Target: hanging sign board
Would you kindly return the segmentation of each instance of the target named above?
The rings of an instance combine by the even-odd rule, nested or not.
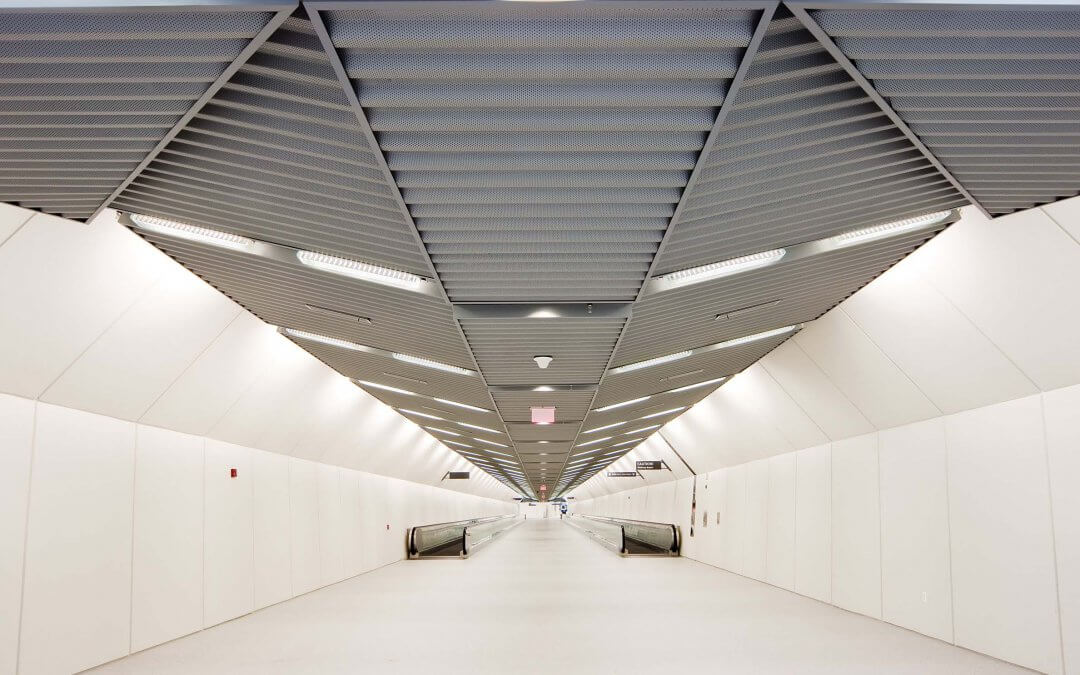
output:
[[[607,471],[607,477],[637,477],[638,473],[635,471]]]
[[[658,470],[662,469],[662,461],[658,460],[639,460],[635,462],[637,471],[650,470]]]

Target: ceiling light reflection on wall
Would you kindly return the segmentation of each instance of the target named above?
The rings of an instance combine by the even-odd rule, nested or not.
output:
[[[657,277],[663,281],[681,285],[687,285],[724,277],[771,265],[780,261],[786,253],[786,249],[779,248],[771,250],[668,273]]]
[[[216,230],[142,214],[129,214],[130,219],[139,229],[163,235],[237,251],[249,251],[254,248],[256,241],[250,238]]]
[[[931,213],[915,217],[860,229],[845,233],[827,239],[823,242],[832,248],[842,248],[880,239],[931,226],[945,220],[952,215],[953,211],[949,210]]]
[[[406,272],[391,269],[359,261],[308,251],[302,250],[297,252],[297,258],[302,264],[322,271],[389,286],[410,290],[417,290],[424,281],[422,277]]]

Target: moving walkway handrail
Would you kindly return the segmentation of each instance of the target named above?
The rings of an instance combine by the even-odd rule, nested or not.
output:
[[[681,531],[678,525],[670,523],[662,523],[610,517],[575,514],[574,518],[583,518],[616,526],[620,529],[618,547],[620,555],[660,555],[679,556],[681,547]],[[594,538],[600,538],[593,534]]]
[[[416,526],[409,528],[406,535],[407,553],[410,559],[425,557],[458,557],[463,558],[513,525],[521,517],[514,515],[503,515]],[[490,531],[487,535],[475,540],[470,538],[478,528],[482,532]]]

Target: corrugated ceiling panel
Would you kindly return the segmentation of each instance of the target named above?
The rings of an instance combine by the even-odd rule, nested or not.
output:
[[[0,13],[0,200],[77,220],[88,218],[129,175],[273,17],[272,11],[165,10],[133,8],[125,11]]]
[[[474,368],[466,347],[454,326],[450,307],[437,298],[311,270],[303,266],[199,245],[157,235],[145,235],[149,240],[209,283],[264,320],[274,325],[316,333],[390,351],[425,357],[465,368]],[[319,309],[370,319],[370,324]],[[402,383],[376,377],[377,382],[402,387]]]
[[[633,300],[754,29],[758,12],[715,6],[676,6],[647,2],[622,4],[404,3],[367,2],[353,9],[325,11],[328,29],[450,297],[456,301]]]
[[[868,10],[829,10],[812,12],[813,17],[953,175],[992,214],[1004,214],[1077,195],[1080,186],[1080,10],[1066,7],[1030,9],[989,6]]]
[[[708,156],[661,253],[654,272],[659,274],[792,244],[818,239],[856,228],[964,205],[967,201],[917,150],[801,24],[782,9],[771,25]]]
[[[301,12],[286,21],[114,203],[115,207],[233,232],[272,242],[361,260],[423,275],[431,274],[425,256],[379,165],[378,155],[363,134],[317,36]]]
[[[522,319],[460,320],[461,326],[487,382],[493,385],[535,384],[540,385],[597,383],[600,378],[625,322],[621,319]],[[536,355],[548,355],[554,358],[548,368],[541,370],[533,360]]]

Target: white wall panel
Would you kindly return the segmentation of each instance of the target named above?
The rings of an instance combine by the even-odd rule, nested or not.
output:
[[[336,583],[345,577],[344,564],[344,543],[345,533],[343,527],[342,505],[339,468],[319,463],[317,467],[319,544],[321,585]]]
[[[319,545],[317,464],[292,457],[289,461],[291,516],[292,587],[294,595],[303,594],[319,587],[321,578]]]
[[[365,522],[361,513],[362,503],[360,473],[349,469],[341,469],[341,496],[343,527],[344,531],[343,544],[344,567],[346,576],[354,576],[364,571],[363,562],[363,528]],[[468,518],[470,509],[463,503],[465,495],[450,499],[454,512],[451,519],[458,520]]]
[[[752,462],[747,467],[746,502],[744,533],[744,554],[743,573],[753,578],[764,581],[766,576],[766,557],[767,549],[769,490],[769,459]]]
[[[882,553],[882,616],[885,621],[946,641],[952,642],[952,611],[949,550],[948,499],[946,476],[946,454],[944,420],[936,419],[880,432],[879,437],[879,457]]]
[[[273,353],[272,344],[286,339],[269,326],[247,312],[242,312],[171,385],[139,421],[146,423],[205,436],[247,389],[263,372]]]
[[[832,602],[839,607],[881,619],[881,556],[879,487],[877,435],[871,434],[832,443],[831,454],[832,476]]]
[[[739,574],[744,574],[744,565],[746,534],[746,504],[747,464],[725,469],[726,479],[724,525],[725,543],[723,563],[724,568]]]
[[[32,452],[35,406],[30,400],[0,394],[0,672],[15,672],[21,603],[23,560]],[[18,216],[0,209],[0,223],[18,222],[12,216]]]
[[[827,313],[793,338],[853,404],[879,429],[891,427],[936,416],[942,413],[912,382],[867,336],[841,309]]]
[[[136,433],[131,638],[131,651],[144,649],[201,629],[203,617],[203,525],[204,441],[201,437],[140,425]]]
[[[795,592],[826,602],[831,602],[831,556],[830,493],[831,489],[830,446],[826,444],[796,452],[795,531]]]
[[[134,472],[135,425],[96,415],[38,403],[29,508],[19,671],[24,675],[75,672],[128,654],[130,642],[132,519]],[[56,636],[64,636],[62,645]]]
[[[1065,669],[1069,673],[1080,673],[1080,492],[1077,488],[1080,484],[1080,385],[1045,394],[1043,400],[1048,451],[1050,486],[1052,501],[1058,584]]]
[[[109,218],[98,219],[91,225],[40,214],[35,216],[7,240],[0,249],[0,335],[4,336],[4,349],[0,349],[0,391],[35,399],[117,318],[144,293],[166,266],[175,264],[164,256],[146,255],[150,245]]]
[[[211,626],[252,611],[254,606],[253,521],[253,477],[250,448],[207,439],[205,449],[204,569],[204,626]],[[230,471],[237,468],[237,478],[230,477]]]
[[[289,468],[289,457],[255,449],[251,454],[253,483],[254,607],[258,609],[292,597],[291,525]]]
[[[1080,350],[1076,349],[1075,336],[1080,330],[1080,295],[1074,291],[1080,286],[1080,245],[1038,208],[989,221],[972,209],[966,209],[964,219],[941,234],[917,261],[927,278],[943,293],[1026,374],[1044,391],[1080,382]]]
[[[1061,659],[1049,490],[1040,396],[1034,396],[955,415],[946,420],[950,525],[952,549],[954,631],[956,644],[1044,672],[1061,672]]]
[[[1080,244],[1080,197],[1075,197],[1041,207],[1044,212],[1048,215],[1065,231]]]
[[[829,438],[762,365],[760,361],[738,375],[738,380],[747,380],[744,392],[756,413],[765,422],[772,425],[787,441],[791,449],[807,447],[827,442]]]
[[[942,412],[953,413],[1037,393],[1038,389],[1022,372],[945,297],[922,279],[917,266],[901,263],[844,302],[842,308]]]
[[[37,213],[36,212],[9,204],[4,203],[0,203],[0,246],[24,224]]]
[[[240,307],[177,264],[167,265],[156,284],[97,338],[42,395],[42,400],[128,420],[137,420],[185,369],[241,311]]]
[[[767,520],[766,581],[773,585],[794,591],[795,575],[795,485],[796,459],[795,452],[769,458],[769,484]]]
[[[844,438],[873,431],[873,425],[827,377],[794,340],[788,340],[770,353],[761,364],[830,439]]]

